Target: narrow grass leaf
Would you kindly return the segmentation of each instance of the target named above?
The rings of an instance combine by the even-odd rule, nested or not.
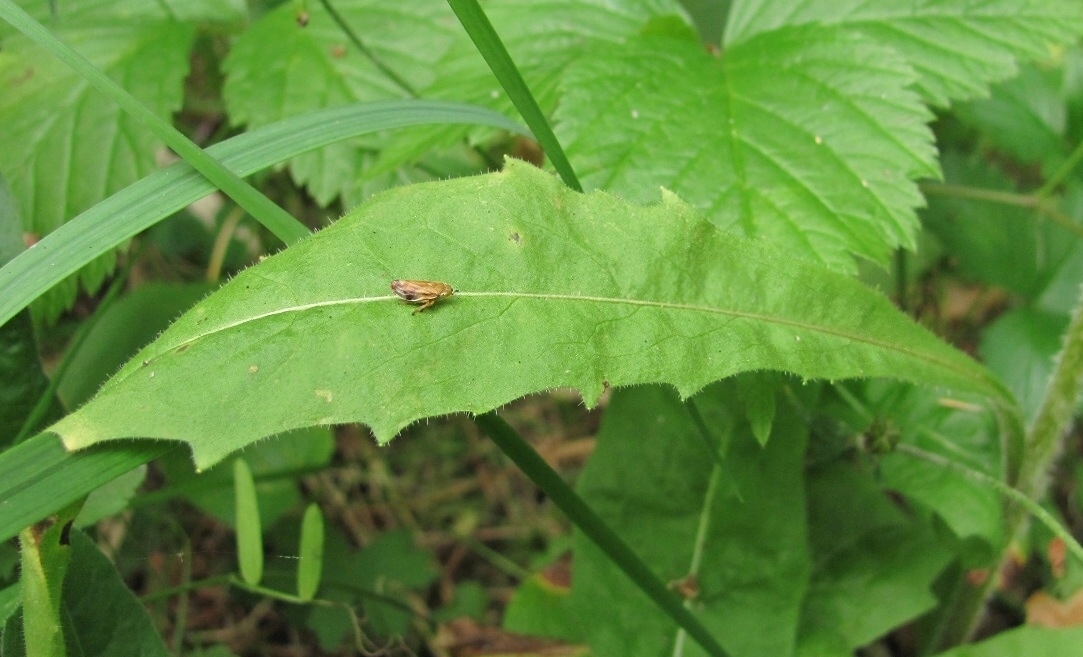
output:
[[[95,489],[169,451],[178,448],[179,444],[160,441],[127,441],[114,443],[74,453],[65,451],[58,439],[52,434],[40,434],[12,448],[0,453],[0,540],[7,540],[32,523],[53,513],[82,498]]]
[[[536,137],[555,168],[567,186],[578,191],[583,191],[574,171],[542,110],[487,16],[476,0],[447,0],[451,7],[504,90]]]

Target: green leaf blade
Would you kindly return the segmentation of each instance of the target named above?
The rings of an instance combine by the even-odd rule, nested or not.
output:
[[[912,247],[917,220],[912,209],[923,202],[913,179],[939,175],[927,122],[931,115],[908,87],[916,76],[895,53],[860,35],[822,29],[788,28],[757,36],[716,58],[694,42],[650,37],[629,42],[625,47],[603,49],[573,65],[564,79],[566,93],[558,111],[558,130],[586,187],[610,190],[642,203],[662,185],[703,211],[718,227],[739,231],[748,237],[761,237],[841,271],[854,270],[853,255],[884,264],[889,251],[898,246]]]
[[[304,600],[312,600],[317,592],[321,579],[324,554],[324,519],[319,506],[313,503],[306,508],[302,521],[300,547],[300,557],[298,565],[297,582],[298,597]]]
[[[70,623],[70,632],[78,637],[78,651],[69,648],[68,655],[108,655],[116,657],[166,657],[170,654],[146,610],[127,586],[113,563],[105,556],[94,542],[80,531],[73,531],[70,567],[64,581],[63,600],[66,623]]]
[[[683,15],[684,11],[680,3],[673,0],[632,0],[616,3],[593,0],[563,0],[542,3],[513,0],[485,2],[484,9],[542,110],[550,117],[559,100],[558,81],[569,65],[582,55],[587,45],[603,42],[613,47],[639,32],[648,21],[665,16]],[[446,51],[429,65],[430,81],[419,88],[423,97],[450,99],[489,107],[508,115],[514,115],[513,105],[479,55],[477,49],[462,30],[457,30]],[[371,171],[364,171],[362,175],[371,176],[419,159],[436,146],[445,147],[463,140],[478,143],[491,138],[492,132],[449,126],[435,126],[396,134],[381,153]]]
[[[790,371],[806,378],[890,377],[1006,397],[999,383],[980,366],[899,314],[887,301],[858,282],[716,229],[671,194],[651,207],[635,207],[607,194],[577,195],[537,169],[512,161],[505,173],[415,186],[379,195],[330,228],[245,272],[190,312],[118,372],[94,400],[53,427],[70,449],[109,439],[138,436],[187,440],[202,468],[257,438],[301,426],[364,421],[382,443],[414,420],[454,412],[484,412],[526,394],[558,387],[576,387],[592,406],[606,387],[666,382],[688,397],[709,383],[741,371],[767,369]],[[456,287],[457,294],[418,314],[389,291],[391,279],[438,280]]]
[[[237,458],[233,466],[236,515],[236,537],[239,565],[243,580],[249,585],[258,586],[262,578],[264,565],[263,542],[259,508],[255,484],[251,469],[243,459]]]
[[[762,447],[745,428],[731,430],[743,413],[735,401],[740,380],[709,388],[694,400],[727,448],[714,455],[706,447],[685,405],[672,392],[656,387],[625,388],[615,393],[598,434],[598,448],[577,482],[577,492],[673,589],[686,582],[689,606],[732,657],[793,654],[803,599],[807,593],[811,560],[807,550],[807,508],[802,483],[807,432],[790,408],[783,404],[772,439]],[[590,643],[595,655],[674,655],[686,638],[581,533],[577,533],[574,546],[575,568],[570,601],[579,618],[590,617]]]
[[[351,104],[409,98],[415,94],[394,84],[375,63],[356,48],[318,2],[308,7],[309,21],[304,27],[297,24],[295,5],[286,3],[260,17],[251,27],[239,36],[223,65],[227,76],[222,94],[233,122],[255,128],[309,112]],[[448,8],[441,3],[415,3],[408,8],[381,3],[351,0],[335,4],[346,23],[362,30],[363,44],[381,62],[390,62],[409,84],[420,86],[430,83],[434,74],[432,65],[458,34]],[[387,138],[383,135],[331,145],[291,158],[289,165],[294,181],[307,187],[322,207],[340,196],[359,198],[357,172]]]
[[[179,444],[160,441],[129,441],[104,445],[102,449],[89,449],[74,454],[67,452],[55,436],[44,432],[0,454],[0,499],[5,501],[0,513],[0,540],[6,540],[30,524],[85,498],[90,492],[139,466],[176,448]]]

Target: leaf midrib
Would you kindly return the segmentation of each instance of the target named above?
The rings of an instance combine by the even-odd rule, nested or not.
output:
[[[494,292],[456,292],[455,297],[476,297],[480,298],[499,297],[616,304],[672,310],[709,313],[799,329],[832,337],[845,339],[907,356],[951,371],[970,379],[976,378],[973,371],[924,351],[915,350],[882,340],[859,334],[773,315],[708,306],[659,301],[575,294],[565,294],[492,291]],[[197,342],[207,337],[271,317],[320,308],[354,304],[364,304],[385,301],[401,301],[396,295],[382,295],[373,297],[357,297],[321,301],[285,307],[236,320],[218,326],[172,345],[162,351],[163,354]]]

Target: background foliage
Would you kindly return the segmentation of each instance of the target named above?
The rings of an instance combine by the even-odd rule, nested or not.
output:
[[[504,72],[487,67],[462,1],[262,3],[216,0],[18,3],[160,117],[167,118],[241,174],[275,163],[252,182],[318,233],[267,259],[282,243],[225,197],[180,211],[141,233],[152,209],[125,215],[107,205],[134,193],[146,206],[178,204],[183,165],[162,173],[159,138],[32,39],[0,26],[0,189],[0,273],[11,318],[4,326],[0,527],[9,535],[53,513],[0,559],[1,654],[151,654],[211,649],[223,655],[269,650],[289,636],[312,652],[357,649],[453,655],[482,644],[493,654],[626,654],[702,654],[704,650],[596,545],[539,499],[463,415],[416,426],[419,419],[492,409],[537,392],[504,411],[710,632],[727,654],[1074,655],[1081,638],[1076,626],[1081,563],[1045,524],[1029,529],[1002,490],[1016,486],[1079,533],[1078,444],[1067,430],[1079,382],[1080,194],[1080,7],[1055,0],[830,3],[492,0],[483,7],[589,194],[575,193],[524,162],[545,160],[516,124],[484,110],[515,116]],[[416,316],[386,288],[392,277],[449,281],[458,293]],[[97,486],[160,455],[138,494],[143,468],[81,502]],[[43,294],[49,270],[79,272]],[[233,487],[235,467],[253,471],[255,487]],[[304,121],[330,134],[335,138],[296,136]],[[310,509],[312,499],[328,519],[325,539]],[[230,634],[218,630],[235,610],[245,617]],[[393,125],[368,110],[378,107],[404,120]],[[1064,456],[1047,498],[1047,470]],[[254,128],[269,139],[228,138]]]

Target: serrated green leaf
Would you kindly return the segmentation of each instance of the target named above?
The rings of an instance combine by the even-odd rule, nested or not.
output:
[[[395,73],[412,87],[406,90],[387,77],[375,62],[357,49],[319,3],[308,6],[309,22],[303,27],[297,23],[295,6],[287,2],[263,16],[237,39],[223,65],[227,76],[223,94],[232,122],[257,127],[307,112],[361,102],[413,97],[412,88],[428,85],[436,72],[431,66],[459,33],[447,6],[441,2],[416,2],[405,5],[369,0],[346,0],[335,3],[335,9],[358,34],[364,45],[380,63],[392,64]],[[296,183],[306,185],[319,204],[326,205],[339,195],[349,193],[358,186],[359,172],[382,139],[370,137],[365,140],[338,143],[292,158],[288,165]]]
[[[79,74],[44,49],[21,38],[11,38],[0,53],[0,111],[0,171],[10,179],[29,233],[40,237],[51,232],[68,219],[156,169],[155,150],[160,143],[143,124],[90,86]],[[58,27],[57,35],[112,78],[123,80],[126,88],[157,115],[168,116],[181,107],[183,80],[188,71],[188,52],[195,34],[195,26],[170,20],[150,21],[121,20],[110,14],[91,20],[86,17]],[[77,288],[74,279],[46,295],[41,306],[46,318],[53,318],[70,305]],[[80,284],[95,291],[116,263],[113,254],[108,254],[81,270]]]
[[[802,484],[806,431],[790,406],[780,405],[771,440],[762,448],[746,429],[724,437],[731,446],[725,458],[736,488],[705,446],[686,407],[671,390],[654,386],[619,390],[612,397],[598,436],[598,446],[576,484],[581,496],[652,568],[658,576],[689,598],[688,605],[732,657],[792,654],[811,565],[807,549],[805,496]],[[652,656],[681,654],[679,647],[691,641],[586,538],[577,534],[571,596],[580,618],[589,618],[588,638],[594,654]],[[736,398],[736,380],[708,388],[694,400],[712,426],[736,425],[743,415]]]
[[[603,9],[580,3],[574,8],[558,3],[487,3],[486,10],[544,110],[560,106],[559,118],[575,125],[599,113],[602,124],[582,129],[591,144],[579,151],[565,143],[578,173],[597,176],[584,182],[643,202],[662,184],[728,226],[777,238],[809,257],[809,241],[818,247],[813,256],[850,272],[854,266],[847,251],[882,264],[896,245],[913,246],[915,223],[912,208],[923,203],[909,179],[937,175],[920,96],[938,103],[983,92],[989,83],[1013,74],[1015,57],[1043,57],[1048,42],[1069,40],[1081,22],[1062,19],[1072,12],[1059,0],[983,3],[979,9],[961,0],[933,0],[913,5],[882,2],[806,3],[797,7],[785,1],[734,3],[721,60],[726,61],[757,43],[771,45],[784,34],[804,34],[785,51],[759,50],[758,72],[745,76],[751,87],[735,89],[736,117],[727,104],[710,104],[721,83],[696,74],[698,61],[711,58],[698,43],[686,45],[699,59],[668,58],[659,71],[638,72],[639,54],[622,43],[651,19],[681,11],[663,2],[639,2]],[[438,66],[442,73],[425,96],[457,98],[504,108],[509,105],[469,48],[457,41]],[[384,171],[463,131],[433,128],[397,138],[370,171]],[[751,177],[741,170],[745,160],[726,157],[731,119],[737,119],[735,142],[746,137],[753,156]],[[760,204],[767,212],[722,213],[720,208],[738,199]],[[748,123],[761,126],[775,114],[782,124],[744,134]],[[579,103],[561,98],[554,87],[566,70],[563,91],[579,97]],[[818,59],[835,47],[838,58],[824,66]],[[817,137],[828,140],[824,149],[812,145]],[[740,181],[727,187],[731,175]]]
[[[239,565],[242,577],[247,584],[257,586],[262,581],[264,560],[262,532],[259,511],[259,504],[251,470],[243,459],[239,458],[234,461],[233,471],[236,514],[235,525]]]
[[[912,208],[923,202],[913,179],[938,176],[931,134],[925,124],[931,115],[908,86],[915,79],[910,68],[890,50],[866,38],[828,29],[779,29],[739,44],[718,58],[694,43],[662,38],[639,39],[621,48],[602,48],[571,66],[563,81],[564,95],[557,113],[558,131],[586,187],[612,190],[631,200],[645,202],[663,185],[705,212],[717,226],[763,238],[841,271],[854,271],[853,254],[882,264],[895,246],[913,247],[917,222]],[[853,62],[875,62],[875,66],[856,67]]]
[[[301,528],[300,550],[297,575],[297,583],[298,597],[304,600],[312,600],[318,589],[321,577],[323,563],[324,531],[324,520],[319,506],[313,503],[306,508],[303,518]]]
[[[757,2],[735,2],[722,40],[728,49],[757,35],[787,26],[816,25],[837,26],[869,37],[902,55],[920,75],[916,85],[926,100],[937,105],[985,94],[989,83],[1007,78],[1015,73],[1015,59],[1045,57],[1050,45],[1075,40],[1083,28],[1077,4],[1063,0],[989,0],[977,3],[966,0],[924,0],[912,3],[856,0],[794,4],[788,0],[757,0]],[[864,66],[869,62],[855,61],[856,66]]]
[[[484,3],[484,9],[543,111],[551,113],[558,102],[558,83],[566,68],[581,55],[585,46],[602,42],[614,47],[638,32],[653,18],[684,15],[681,4],[672,0],[627,0],[617,3],[600,0],[554,0],[543,2],[516,0],[497,0]],[[435,73],[429,85],[419,88],[424,97],[468,101],[514,116],[512,104],[466,34],[460,30],[448,49],[433,65]],[[361,175],[371,176],[417,159],[434,147],[453,144],[467,136],[473,142],[481,142],[494,131],[452,126],[433,126],[395,135],[393,140],[386,142],[375,165]]]
[[[531,166],[511,161],[504,173],[414,186],[381,194],[328,229],[247,270],[186,315],[118,372],[93,401],[52,427],[72,449],[115,438],[135,436],[188,440],[198,465],[204,468],[253,440],[294,427],[343,422],[366,422],[383,443],[416,419],[459,411],[484,412],[528,393],[559,387],[575,387],[592,406],[606,387],[664,381],[687,397],[711,382],[747,370],[778,369],[810,378],[890,377],[981,392],[1003,401],[1007,395],[988,372],[899,313],[882,297],[851,279],[716,229],[671,194],[652,207],[637,207],[604,193],[576,194]],[[389,292],[392,278],[446,281],[460,291],[419,315]]]

